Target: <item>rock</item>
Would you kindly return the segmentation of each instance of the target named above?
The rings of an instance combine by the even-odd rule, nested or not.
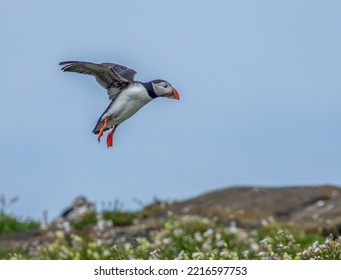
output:
[[[313,187],[306,186],[298,187],[280,187],[276,188],[262,187],[232,187],[207,193],[194,198],[174,203],[165,209],[159,210],[156,215],[165,217],[168,210],[171,211],[176,215],[198,215],[218,220],[223,223],[228,223],[234,220],[240,227],[251,228],[261,226],[263,220],[271,216],[278,222],[289,224],[297,228],[314,231],[323,229],[328,232],[328,229],[336,230],[341,228],[341,187],[328,185]]]

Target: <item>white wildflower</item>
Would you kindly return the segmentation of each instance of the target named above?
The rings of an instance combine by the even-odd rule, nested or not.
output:
[[[221,249],[220,256],[223,257],[225,256],[228,255],[228,251],[226,248],[222,250]]]
[[[218,232],[214,234],[216,235],[215,236],[216,240],[221,240],[222,235],[220,235],[222,234]]]
[[[259,242],[259,243],[264,244],[268,242],[267,238],[265,238],[260,241]]]
[[[265,256],[266,254],[266,252],[262,251],[258,253],[258,256]]]
[[[262,219],[261,222],[262,226],[267,226],[268,225],[268,221],[266,219]]]
[[[124,250],[129,250],[131,247],[131,243],[127,242],[123,244]]]
[[[312,246],[314,248],[316,248],[318,246],[319,242],[318,240],[314,242]]]
[[[238,229],[236,225],[236,222],[232,221],[234,222],[231,222],[229,228],[230,232],[234,234],[238,232]]]
[[[98,230],[102,232],[103,230],[104,232],[105,228],[106,222],[103,220],[98,220],[97,225]]]
[[[106,249],[103,251],[103,256],[106,257],[112,256],[111,255],[111,254],[110,250]]]
[[[198,242],[202,242],[203,240],[203,239],[200,232],[196,232],[194,235],[194,239]]]
[[[200,252],[194,252],[193,254],[192,252],[192,257],[193,259],[197,259],[201,254]]]
[[[171,243],[171,239],[169,238],[163,238],[162,241],[163,244],[167,245]]]
[[[184,258],[184,250],[181,250],[181,251],[176,258],[176,259],[181,260],[185,259]]]
[[[255,242],[253,242],[250,244],[250,248],[254,251],[258,251],[259,249],[259,244]]]
[[[250,251],[246,250],[242,252],[242,255],[246,258],[248,258],[249,254],[249,252]]]
[[[204,242],[206,243],[203,243],[202,247],[203,251],[207,252],[211,250],[212,248],[211,244],[208,242]]]
[[[204,235],[202,236],[207,237],[213,234],[214,233],[213,229],[210,228],[205,232],[202,234]]]
[[[225,241],[223,240],[218,240],[220,241],[216,242],[216,246],[220,248],[220,247],[224,247]]]

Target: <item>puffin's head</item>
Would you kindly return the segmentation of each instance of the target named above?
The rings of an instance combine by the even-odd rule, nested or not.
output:
[[[180,98],[178,91],[173,87],[166,81],[162,80],[154,80],[150,83],[152,83],[153,88],[156,95],[160,97],[165,97],[173,99],[179,100]]]

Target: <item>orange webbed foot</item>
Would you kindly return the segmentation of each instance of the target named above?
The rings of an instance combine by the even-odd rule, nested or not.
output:
[[[98,137],[98,142],[100,142],[100,140],[107,125],[108,119],[109,118],[105,118],[104,121],[104,122],[99,132]]]
[[[107,136],[107,144],[108,148],[113,146],[113,136],[118,126],[118,125],[119,124],[115,125],[111,132],[109,132],[109,134]]]

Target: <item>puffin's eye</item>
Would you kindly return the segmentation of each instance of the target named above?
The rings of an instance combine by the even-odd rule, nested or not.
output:
[[[164,88],[168,88],[166,87],[169,85],[165,84],[163,86]]]

